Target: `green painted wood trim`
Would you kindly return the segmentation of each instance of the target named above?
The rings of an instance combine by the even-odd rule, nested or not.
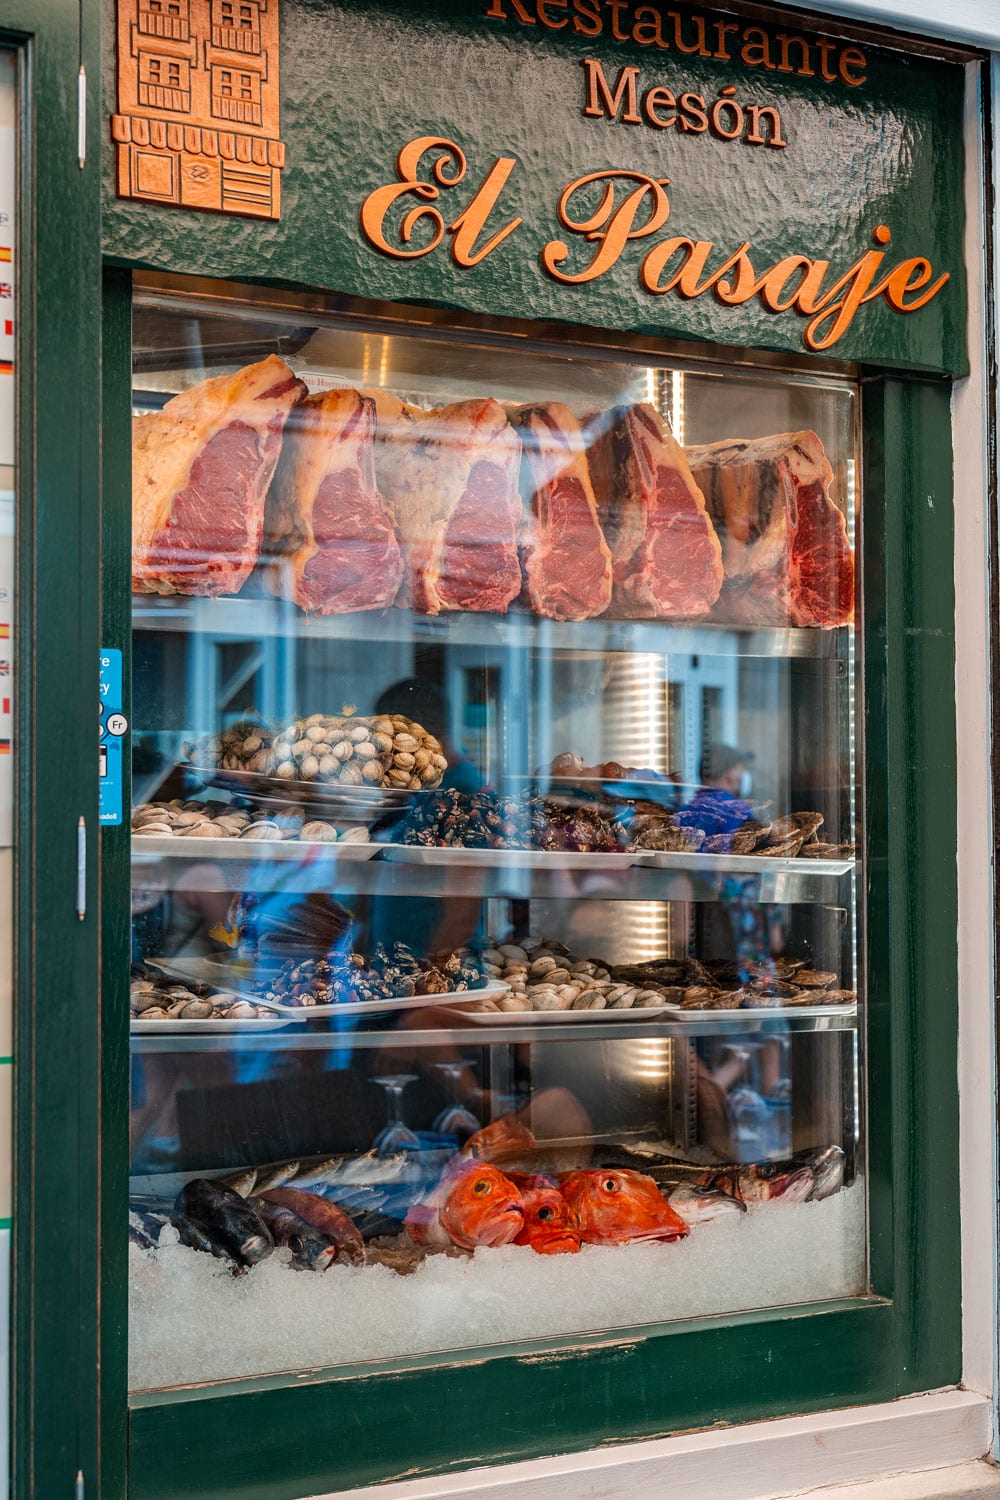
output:
[[[871,1264],[875,1296],[843,1304],[797,1308],[575,1338],[571,1346],[447,1355],[361,1370],[321,1371],[135,1398],[130,1415],[130,1500],[199,1496],[206,1500],[272,1500],[651,1437],[688,1429],[885,1399],[958,1381],[961,1370],[958,1202],[954,669],[949,388],[945,384],[886,379],[863,386],[866,762],[869,1095]]]
[[[12,1333],[12,1484],[17,1498],[71,1495],[76,1470],[83,1469],[90,1494],[98,1491],[97,1415],[100,1399],[97,1274],[98,1115],[96,705],[98,700],[100,235],[99,18],[90,0],[0,0],[0,41],[17,47],[20,62],[17,554],[17,680],[15,1017]],[[77,161],[77,75],[82,56],[90,82],[85,170]],[[77,818],[87,819],[87,917],[76,919]],[[53,1226],[64,1225],[53,1275]]]
[[[864,387],[865,587],[870,606],[865,629],[868,850],[869,1064],[872,1272],[874,1290],[893,1296],[897,1313],[897,1381],[900,1394],[953,1383],[961,1373],[957,1059],[957,871],[952,460],[949,387],[942,383],[888,379]]]
[[[892,1308],[861,1302],[829,1311],[793,1309],[781,1314],[675,1327],[658,1336],[617,1337],[555,1351],[467,1361],[456,1355],[452,1363],[315,1384],[293,1384],[252,1395],[217,1396],[208,1407],[195,1391],[182,1400],[145,1407],[131,1412],[130,1500],[172,1500],[195,1496],[223,1500],[296,1500],[301,1495],[666,1435],[672,1431],[748,1421],[783,1411],[815,1411],[857,1400],[880,1400],[892,1394]]]
[[[127,754],[123,756],[123,824],[101,829],[101,881],[105,895],[101,910],[102,1122],[103,1126],[100,1284],[104,1315],[100,1330],[103,1380],[102,1425],[102,1494],[112,1497],[126,1494],[127,1448],[127,1371],[128,1243],[125,1231],[128,1209],[130,1075],[129,982],[131,952],[130,851],[131,762]],[[103,546],[101,644],[123,652],[123,710],[131,724],[131,278],[127,274],[108,271],[104,276],[102,404],[102,542]]]

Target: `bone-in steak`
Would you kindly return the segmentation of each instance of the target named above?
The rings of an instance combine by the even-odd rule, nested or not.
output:
[[[713,617],[728,622],[755,625],[836,626],[851,621],[854,607],[854,560],[843,515],[828,495],[833,473],[819,438],[812,430],[751,440],[734,440],[686,449],[692,472],[706,499],[711,518],[722,543],[725,580]]]
[[[723,582],[722,549],[682,449],[654,407],[642,404],[603,411],[587,421],[588,454],[600,518],[612,554],[614,578],[613,613],[623,616],[668,619],[704,616],[716,601]]]
[[[286,418],[307,390],[285,363],[274,355],[232,374],[206,380],[168,401],[159,412],[138,416],[133,433],[133,589],[142,592],[215,596],[237,592],[255,566],[260,546],[266,493],[278,460]]]
[[[491,398],[457,402],[431,412],[420,412],[389,397],[377,402],[379,433],[376,461],[379,483],[392,512],[403,545],[408,597],[414,610],[433,615],[452,609],[504,613],[521,590],[518,544],[521,510],[518,486],[520,443],[501,405]]]
[[[275,593],[292,599],[304,609],[321,615],[387,608],[393,604],[403,578],[403,563],[391,516],[376,487],[374,459],[375,402],[352,389],[334,389],[307,397],[287,424],[282,455],[265,511],[265,548],[271,559],[267,582]]]
[[[560,620],[578,620],[603,614],[612,600],[612,558],[600,524],[581,429],[568,407],[556,402],[516,408],[514,415],[525,447],[521,481],[525,510],[522,538],[522,558],[527,599],[536,613]]]

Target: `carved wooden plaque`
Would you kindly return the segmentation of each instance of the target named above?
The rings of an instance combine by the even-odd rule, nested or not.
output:
[[[120,197],[272,219],[280,218],[280,174],[286,154],[279,136],[278,0],[117,0],[117,112],[111,118],[112,135],[117,145],[117,188]]]

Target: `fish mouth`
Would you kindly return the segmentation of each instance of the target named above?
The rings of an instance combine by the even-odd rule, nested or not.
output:
[[[578,1236],[567,1234],[552,1237],[539,1243],[532,1243],[531,1247],[536,1253],[545,1254],[577,1253],[582,1246]]]
[[[772,1187],[771,1198],[787,1202],[802,1202],[809,1198],[815,1186],[815,1175],[811,1168],[805,1167],[776,1182]]]
[[[255,1264],[270,1255],[273,1249],[273,1242],[262,1235],[251,1235],[239,1245],[240,1256],[249,1264]]]
[[[491,1246],[509,1242],[520,1232],[524,1225],[523,1213],[519,1207],[512,1206],[492,1215],[488,1223],[483,1226],[479,1236],[479,1243]]]

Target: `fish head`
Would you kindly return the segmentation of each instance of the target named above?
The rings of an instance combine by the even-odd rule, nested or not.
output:
[[[512,1174],[511,1179],[520,1191],[523,1203],[523,1227],[513,1243],[530,1246],[536,1253],[545,1254],[577,1253],[582,1245],[577,1217],[555,1184],[543,1177],[520,1177]]]
[[[441,1225],[455,1244],[472,1249],[478,1246],[496,1246],[511,1242],[524,1227],[523,1201],[514,1183],[491,1164],[472,1161],[464,1164],[455,1173],[451,1182],[446,1186],[439,1213]]]
[[[668,1202],[690,1227],[722,1217],[744,1214],[747,1208],[740,1200],[717,1188],[705,1188],[690,1184],[681,1184],[668,1193]]]
[[[751,1164],[740,1171],[740,1193],[746,1204],[779,1201],[786,1203],[804,1202],[811,1194],[816,1180],[811,1168],[791,1161],[765,1162]]]
[[[325,1271],[335,1261],[338,1247],[325,1236],[317,1232],[304,1232],[297,1229],[288,1236],[287,1244],[291,1250],[294,1265],[317,1272]]]
[[[842,1148],[836,1145],[830,1145],[803,1154],[802,1158],[803,1164],[810,1167],[814,1176],[814,1185],[810,1196],[813,1201],[821,1200],[834,1194],[843,1186],[846,1167],[846,1155]]]
[[[529,1128],[513,1116],[507,1115],[474,1133],[466,1142],[462,1150],[462,1156],[471,1156],[487,1162],[498,1161],[529,1153],[537,1148],[536,1138]]]
[[[610,1244],[651,1240],[676,1240],[688,1235],[688,1227],[683,1218],[668,1204],[653,1179],[641,1173],[626,1169],[593,1169],[569,1174],[559,1180],[560,1191],[579,1222],[581,1238],[585,1243]]]

